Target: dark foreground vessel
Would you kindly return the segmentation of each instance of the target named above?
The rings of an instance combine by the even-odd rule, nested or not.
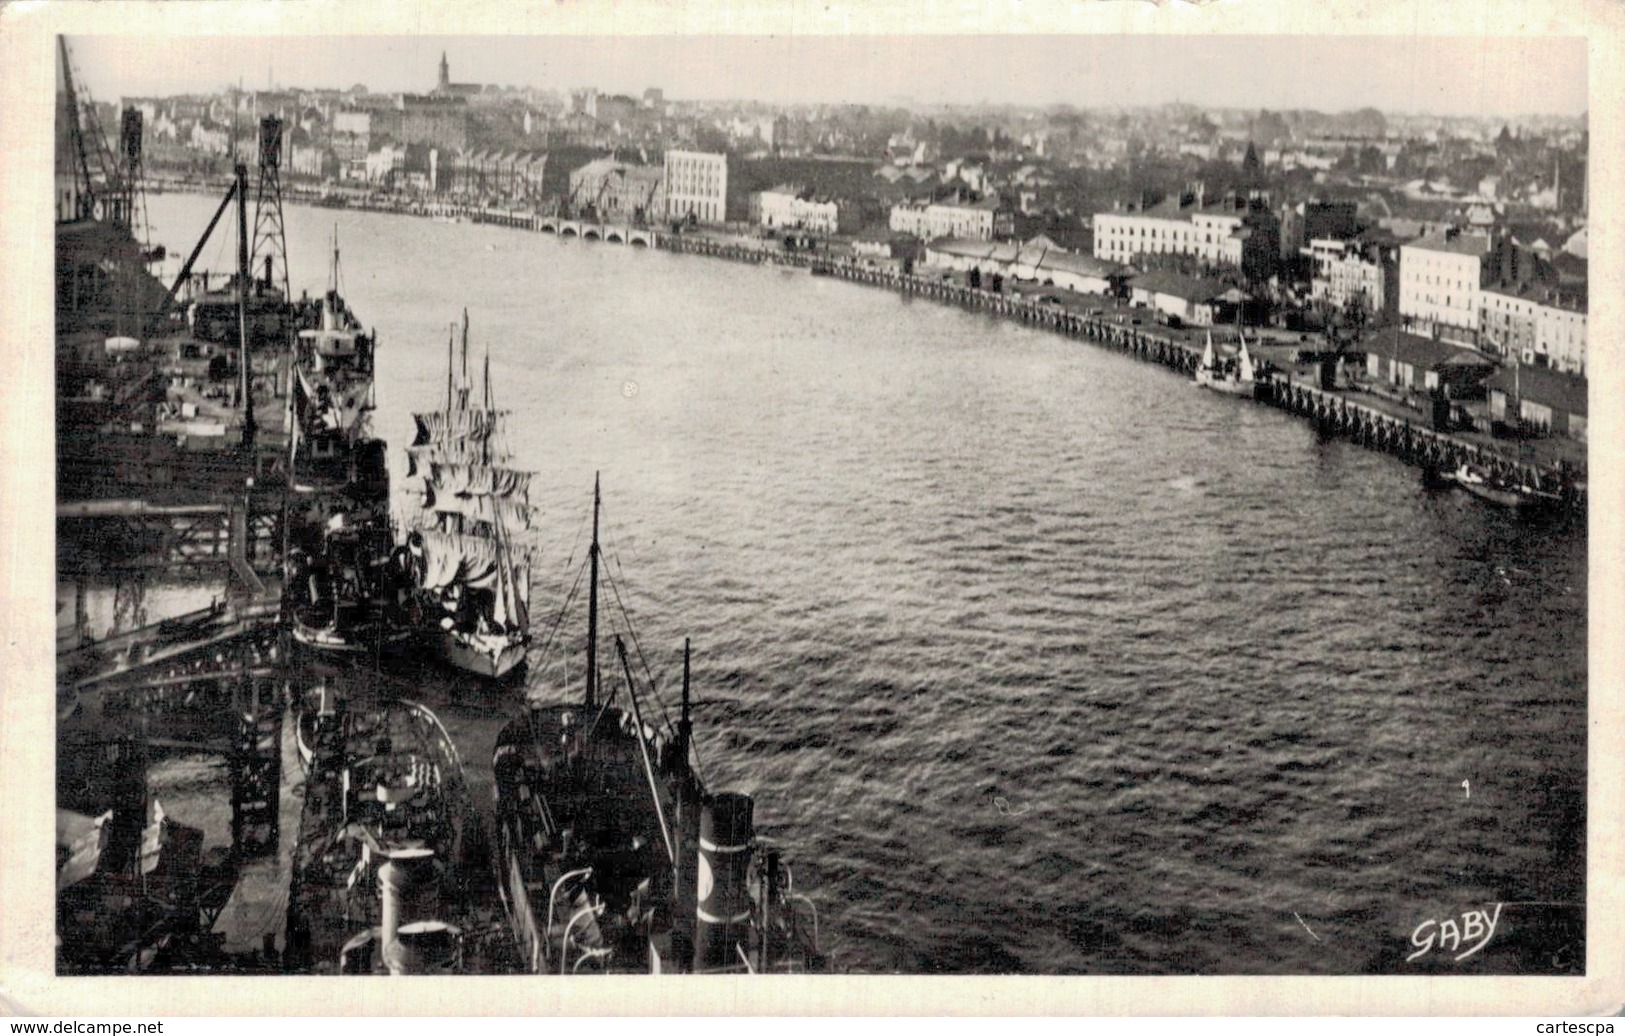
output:
[[[313,712],[306,795],[294,857],[288,916],[289,970],[345,974],[453,974],[469,970],[464,941],[475,921],[470,899],[474,876],[483,869],[483,843],[467,792],[461,763],[452,740],[430,709],[403,699],[362,704],[325,692],[305,703]]]
[[[827,970],[828,960],[818,947],[816,907],[794,890],[793,872],[776,847],[755,835],[752,798],[738,793],[709,794],[691,762],[692,729],[686,644],[681,713],[676,727],[660,725],[658,705],[639,691],[623,640],[616,636],[618,678],[601,701],[597,668],[599,559],[598,492],[595,484],[585,698],[575,702],[531,705],[499,734],[494,754],[499,885],[522,964],[532,973],[809,972]]]

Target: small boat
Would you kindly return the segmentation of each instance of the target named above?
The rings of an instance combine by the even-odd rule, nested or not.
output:
[[[1485,468],[1468,462],[1461,465],[1452,477],[1455,483],[1475,497],[1500,507],[1521,510],[1529,510],[1555,506],[1561,503],[1561,495],[1540,488],[1494,475]]]
[[[1195,383],[1202,387],[1227,394],[1253,396],[1257,388],[1256,371],[1244,338],[1242,337],[1238,354],[1233,360],[1217,356],[1210,331],[1206,337],[1206,344],[1195,373]]]
[[[472,402],[468,368],[468,322],[465,310],[462,328],[462,358],[460,379],[448,342],[447,409],[414,415],[418,431],[409,452],[410,473],[424,477],[422,505],[405,545],[414,579],[419,630],[433,652],[453,667],[492,679],[502,678],[523,663],[529,643],[530,555],[516,534],[530,529],[529,473],[507,467],[509,456],[501,442],[504,413],[493,406],[487,353],[483,402]]]
[[[303,812],[294,852],[287,923],[291,970],[358,975],[454,974],[466,971],[465,936],[475,924],[469,891],[485,860],[457,749],[436,716],[419,703],[397,699],[365,704],[337,695],[323,695],[320,708],[300,728],[312,730]]]
[[[598,673],[599,493],[595,484],[587,626],[585,696],[551,703],[537,698],[498,735],[493,760],[497,815],[496,845],[498,878],[517,953],[526,969],[537,974],[610,973],[780,973],[827,971],[828,959],[818,948],[816,907],[794,889],[793,870],[777,848],[755,834],[752,797],[736,793],[708,793],[692,763],[688,649],[685,643],[680,720],[666,726],[651,683],[640,689],[622,637],[615,637],[619,675],[606,695]]]

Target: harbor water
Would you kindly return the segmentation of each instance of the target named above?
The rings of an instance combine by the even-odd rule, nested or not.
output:
[[[377,433],[390,439],[399,508],[411,506],[405,459],[413,411],[444,404],[448,327],[468,307],[473,370],[489,355],[494,400],[509,411],[514,466],[535,471],[533,627],[543,641],[586,553],[595,472],[603,473],[605,561],[668,706],[676,702],[683,638],[692,638],[698,760],[709,787],[755,794],[759,829],[786,847],[797,890],[814,896],[837,968],[857,973],[1314,974],[1576,970],[1584,944],[1551,935],[1584,924],[1587,548],[1583,525],[1515,517],[1421,482],[1414,469],[1317,432],[1282,412],[1197,390],[1169,371],[1041,331],[825,277],[513,230],[299,206],[286,212],[294,290],[324,291],[335,222],[347,301],[379,333]],[[490,746],[521,695],[441,673],[420,689],[459,742],[479,803],[490,803]],[[1502,920],[1483,953],[1417,953],[1419,924],[1497,908]],[[213,213],[214,199],[166,194],[148,200],[154,240],[183,253]],[[532,694],[580,696],[584,623],[573,623],[570,658],[531,667]],[[180,820],[208,772],[185,771],[165,805]],[[233,262],[223,232],[217,270]]]

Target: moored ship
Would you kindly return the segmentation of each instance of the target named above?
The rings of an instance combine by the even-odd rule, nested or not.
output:
[[[1206,337],[1204,349],[1195,371],[1195,383],[1199,386],[1226,394],[1246,396],[1254,396],[1257,388],[1256,369],[1244,337],[1240,341],[1237,355],[1233,358],[1219,356],[1216,352],[1210,331]]]
[[[1558,506],[1562,501],[1561,495],[1518,480],[1499,476],[1479,465],[1464,462],[1450,477],[1452,481],[1470,494],[1496,506],[1517,510],[1534,510]]]
[[[404,564],[390,564],[395,542],[389,519],[389,483],[385,443],[372,435],[370,417],[375,407],[374,362],[376,335],[364,330],[339,292],[339,252],[335,233],[329,291],[318,301],[298,304],[292,368],[290,466],[292,473],[286,522],[285,598],[292,634],[297,642],[322,651],[356,653],[401,643],[409,634],[405,606],[410,587]]]
[[[588,607],[586,692],[582,699],[547,703],[536,699],[498,735],[493,766],[496,787],[498,878],[517,950],[526,968],[535,973],[716,973],[817,972],[829,966],[818,946],[816,907],[794,890],[793,870],[777,848],[755,835],[753,799],[743,794],[708,792],[691,762],[692,726],[686,645],[681,715],[675,726],[661,726],[652,684],[640,691],[622,638],[615,638],[618,676],[606,695],[598,677],[599,501],[595,485]]]
[[[409,453],[411,473],[424,477],[422,505],[406,541],[416,594],[414,605],[423,639],[438,658],[457,668],[489,678],[503,678],[523,663],[530,640],[530,553],[517,535],[530,529],[529,472],[512,469],[503,439],[504,412],[493,407],[487,354],[482,399],[474,401],[468,371],[468,322],[465,310],[462,327],[460,373],[449,341],[446,409],[414,414],[417,433]]]
[[[369,702],[325,694],[308,719],[311,736],[305,801],[295,849],[287,925],[291,969],[340,974],[453,974],[467,969],[466,941],[474,921],[470,898],[482,846],[457,750],[435,714],[420,704],[400,699]]]

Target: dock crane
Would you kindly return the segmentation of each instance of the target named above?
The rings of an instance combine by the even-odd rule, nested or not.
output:
[[[648,225],[649,212],[653,209],[655,196],[664,184],[664,174],[652,178],[650,186],[643,198],[641,204],[634,210],[633,217],[634,224],[640,227]]]
[[[141,111],[126,111],[122,122],[120,154],[116,157],[109,147],[93,104],[81,104],[80,87],[75,82],[72,59],[66,38],[58,36],[64,91],[64,101],[78,197],[74,218],[108,222],[132,232],[139,189],[143,126]]]
[[[624,169],[617,164],[603,176],[601,180],[593,201],[589,206],[587,212],[587,218],[595,220],[602,220],[602,200],[613,176],[624,180]]]

